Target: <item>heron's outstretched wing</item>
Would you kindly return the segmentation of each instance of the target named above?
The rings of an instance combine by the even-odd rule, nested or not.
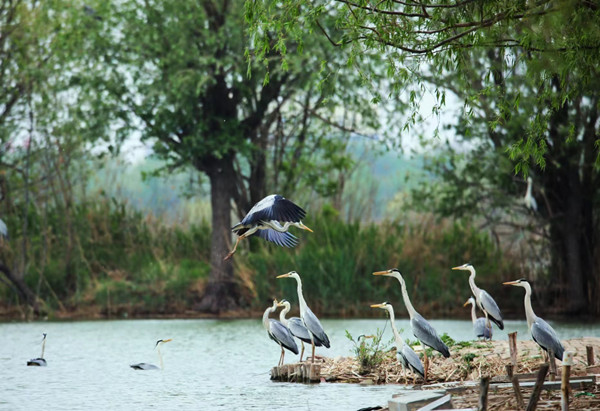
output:
[[[554,329],[545,321],[537,316],[531,327],[531,331],[532,337],[536,343],[538,343],[544,350],[553,352],[556,358],[562,361],[564,352],[564,348]]]
[[[265,221],[276,220],[282,222],[299,222],[305,217],[306,213],[303,209],[291,201],[286,199],[282,196],[273,194],[266,197],[253,206],[251,209],[241,222],[244,225],[251,225],[256,224],[261,221]]]
[[[418,355],[414,351],[408,344],[404,344],[402,348],[398,354],[406,367],[408,367],[422,377],[424,377],[424,368],[422,363]]]
[[[491,296],[491,295],[484,290],[481,290],[479,296],[481,304],[482,309],[487,312],[489,319],[495,323],[502,331],[504,327],[503,322],[503,318],[500,310],[494,299]]]
[[[297,355],[299,352],[297,345],[289,329],[277,320],[270,319],[269,334],[271,338],[282,345],[282,346]]]
[[[146,363],[137,363],[139,364],[134,364],[130,365],[130,367],[136,370],[157,370],[160,368],[159,367],[152,364]]]
[[[259,230],[253,235],[257,235],[267,241],[272,242],[280,246],[291,248],[297,246],[298,242],[297,238],[292,234],[288,232],[279,232],[275,230],[271,229],[262,229],[264,230]]]
[[[411,326],[415,337],[424,344],[441,353],[444,357],[448,358],[450,355],[448,347],[444,344],[433,327],[420,314],[416,313],[411,320]]]
[[[311,343],[311,337],[308,330],[304,325],[301,319],[297,317],[293,317],[288,320],[288,327],[293,335],[303,341],[307,343]],[[316,346],[320,346],[322,345],[321,341],[317,338],[313,336],[313,339]]]
[[[308,306],[306,310],[302,319],[306,327],[313,335],[315,337],[320,340],[321,344],[327,348],[330,348],[330,342],[319,320],[313,312],[312,312]]]

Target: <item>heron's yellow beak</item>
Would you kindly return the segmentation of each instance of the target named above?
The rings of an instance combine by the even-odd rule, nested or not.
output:
[[[386,275],[390,273],[390,270],[385,270],[387,271],[382,271],[374,272],[371,274],[376,275]]]
[[[300,228],[308,231],[312,233],[314,231],[302,223],[300,223],[299,226]]]
[[[458,267],[453,267],[452,270],[462,270],[463,268],[463,266],[456,266]]]
[[[517,281],[510,281],[508,282],[504,282],[503,285],[515,285],[520,283]]]
[[[470,304],[470,300],[467,300],[463,305],[463,307],[465,307]]]
[[[283,274],[276,277],[276,278],[280,279],[278,278],[283,278],[290,277],[290,273],[285,273],[287,274]]]
[[[382,304],[374,304],[369,307],[373,308],[382,308],[385,306]]]
[[[285,305],[281,302],[277,302],[277,306],[280,307]]]
[[[173,340],[171,339],[165,339],[167,340],[163,340],[163,343],[169,342]]]

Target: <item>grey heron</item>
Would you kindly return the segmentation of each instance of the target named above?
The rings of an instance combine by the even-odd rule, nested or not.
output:
[[[531,303],[531,296],[532,292],[530,284],[524,279],[520,279],[513,281],[505,282],[502,284],[517,286],[525,288],[525,295],[524,300],[525,310],[528,326],[533,339],[546,353],[553,352],[556,358],[562,361],[564,352],[564,348],[554,329],[545,321],[541,318],[535,315]]]
[[[316,341],[319,340],[323,346],[330,349],[330,341],[319,320],[313,312],[309,308],[303,296],[302,287],[302,283],[299,274],[292,270],[291,272],[277,276],[277,278],[294,278],[297,283],[297,291],[300,310],[300,316],[304,325],[308,330],[311,337],[312,353],[311,362],[314,362]]]
[[[298,348],[289,329],[280,322],[276,320],[269,318],[269,314],[277,310],[278,306],[280,305],[277,300],[273,300],[272,306],[267,308],[264,312],[262,322],[270,338],[280,346],[281,350],[280,361],[279,359],[278,367],[283,365],[285,353],[284,348],[287,349],[295,354],[298,354]]]
[[[465,302],[463,306],[472,305],[471,312],[473,327],[476,337],[491,340],[493,331],[492,330],[491,323],[489,327],[486,320],[484,317],[476,317],[476,302],[473,297],[469,297],[469,299]]]
[[[443,342],[431,324],[421,315],[415,310],[409,298],[404,280],[398,269],[394,268],[386,271],[373,272],[373,275],[382,275],[396,278],[400,282],[404,303],[409,314],[411,327],[414,335],[422,344],[428,346],[442,354],[447,359],[450,355],[448,347]],[[425,381],[427,378],[428,360],[425,348],[423,351],[425,359]]]
[[[526,208],[527,208],[532,211],[537,211],[537,203],[535,199],[532,194],[532,189],[533,181],[531,177],[527,177],[527,188],[526,193],[523,199]]]
[[[157,353],[159,360],[160,367],[152,364],[146,363],[131,364],[130,367],[136,370],[160,370],[164,369],[164,365],[162,355],[160,349],[162,345],[168,342],[172,341],[172,339],[168,339],[164,340],[161,339],[156,342],[155,347],[157,349]]]
[[[240,241],[253,235],[257,235],[267,241],[272,242],[280,246],[291,248],[297,245],[298,241],[294,235],[288,232],[289,227],[294,226],[307,231],[312,232],[312,230],[303,224],[301,220],[305,217],[306,213],[303,209],[291,201],[280,195],[273,194],[264,198],[253,206],[246,216],[241,221],[232,227],[232,231],[239,236],[237,239],[233,249],[223,260],[229,259],[235,252]]]
[[[47,362],[44,358],[45,345],[46,341],[47,334],[43,332],[42,347],[41,354],[39,358],[32,359],[27,362],[27,366],[47,366]]]
[[[380,308],[386,310],[389,314],[391,326],[394,336],[397,348],[397,354],[400,360],[403,369],[408,368],[414,373],[424,377],[424,370],[423,365],[419,357],[409,345],[405,344],[396,328],[394,310],[391,304],[384,302],[385,303],[371,305],[372,308]]]
[[[297,317],[292,317],[286,320],[286,314],[290,311],[291,307],[290,303],[284,299],[279,302],[279,304],[285,307],[280,313],[280,322],[285,326],[291,331],[292,335],[299,339],[302,347],[300,357],[300,361],[301,363],[305,347],[304,346],[304,342],[311,343],[311,336],[308,330],[304,325],[301,318]],[[313,336],[314,340],[315,346],[322,346],[321,341],[317,338]]]
[[[475,283],[476,272],[473,266],[467,262],[461,266],[453,267],[452,270],[470,271],[469,281],[470,287],[479,307],[485,313],[486,320],[490,320],[498,326],[500,330],[504,329],[502,314],[497,304],[490,294],[484,290],[479,288]]]

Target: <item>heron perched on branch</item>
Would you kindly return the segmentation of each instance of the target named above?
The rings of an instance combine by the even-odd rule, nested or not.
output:
[[[398,269],[394,268],[386,271],[373,272],[373,275],[381,275],[394,277],[400,282],[404,303],[409,314],[411,327],[414,335],[422,344],[428,346],[442,354],[447,359],[450,355],[448,347],[443,342],[431,324],[421,315],[415,310],[408,295],[405,282]],[[425,365],[424,378],[427,379],[428,361],[426,350],[423,350],[425,361]]]
[[[287,349],[295,354],[298,354],[298,348],[289,329],[280,322],[276,320],[269,318],[269,314],[277,310],[278,306],[282,305],[277,300],[273,300],[273,305],[265,310],[262,321],[265,328],[270,338],[280,345],[281,351],[280,359],[278,365],[279,366],[283,365],[285,353],[284,348]]]
[[[130,367],[136,370],[160,370],[164,369],[164,365],[162,355],[160,349],[162,345],[168,342],[172,341],[172,339],[168,339],[164,340],[161,339],[156,342],[155,348],[157,349],[157,353],[159,360],[160,367],[152,364],[146,363],[131,364]]]
[[[531,177],[527,177],[527,188],[526,193],[523,199],[525,206],[525,207],[534,212],[538,209],[536,200],[535,199],[532,194],[532,189],[533,181]]]
[[[487,326],[491,327],[489,320],[493,321],[502,331],[504,328],[502,314],[497,304],[490,294],[484,290],[479,288],[475,283],[476,272],[474,268],[471,264],[467,263],[460,266],[453,267],[452,270],[461,270],[470,272],[469,283],[473,294],[480,309],[483,311],[488,322]]]
[[[300,362],[302,362],[302,359],[305,348],[304,346],[304,342],[311,344],[311,336],[308,330],[304,325],[302,319],[298,317],[292,317],[286,320],[286,314],[290,311],[291,307],[290,303],[284,299],[279,302],[279,306],[280,305],[284,306],[284,308],[280,313],[280,322],[285,326],[291,331],[292,335],[299,339],[302,347],[300,357]],[[322,346],[322,342],[317,338],[313,336],[315,346]]]
[[[253,235],[257,235],[267,241],[272,242],[280,246],[292,248],[298,244],[297,238],[292,234],[288,232],[289,227],[294,226],[312,232],[312,230],[303,224],[301,220],[305,217],[306,213],[303,209],[291,201],[280,195],[274,194],[266,197],[253,206],[246,216],[241,221],[232,227],[232,231],[239,236],[237,239],[233,249],[224,259],[227,260],[234,254],[240,241]]]
[[[476,317],[476,302],[474,298],[470,297],[464,304],[463,306],[472,305],[471,312],[473,327],[476,337],[491,340],[492,336],[492,330],[491,323],[489,327],[485,317]]]
[[[415,375],[417,374],[424,378],[424,370],[423,365],[419,357],[410,346],[403,341],[395,325],[395,319],[394,310],[391,304],[384,302],[385,303],[371,305],[372,308],[380,308],[388,311],[390,319],[391,326],[394,336],[397,348],[397,354],[401,363],[404,373],[406,368],[409,368]]]
[[[515,281],[504,282],[503,284],[517,286],[525,288],[525,295],[524,299],[525,311],[529,330],[530,330],[533,340],[549,355],[550,352],[554,353],[555,357],[562,361],[564,352],[564,348],[554,329],[545,321],[534,313],[531,303],[531,294],[532,292],[530,284],[524,279],[520,279]]]
[[[43,332],[42,347],[41,354],[39,358],[32,359],[27,362],[27,366],[47,366],[47,362],[44,358],[45,345],[46,341],[47,334]]]
[[[311,337],[312,353],[311,362],[314,363],[316,340],[320,341],[323,346],[330,349],[330,341],[319,320],[313,312],[309,308],[303,296],[302,287],[302,283],[299,274],[292,270],[291,272],[277,276],[277,278],[294,278],[297,283],[297,291],[300,310],[300,316],[304,325],[309,332]]]

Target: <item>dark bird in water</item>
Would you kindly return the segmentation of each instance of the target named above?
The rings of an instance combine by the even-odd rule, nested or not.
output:
[[[232,231],[239,236],[237,239],[233,249],[223,260],[229,259],[235,252],[240,241],[253,235],[257,235],[267,241],[272,242],[280,246],[292,248],[298,244],[297,238],[292,234],[288,232],[289,227],[294,226],[312,232],[312,230],[303,224],[301,220],[305,217],[306,213],[303,209],[291,201],[280,195],[274,194],[266,197],[253,206],[246,216],[241,221],[232,227]]]
[[[47,362],[44,358],[44,353],[47,334],[43,333],[42,345],[42,349],[41,354],[39,358],[32,359],[27,362],[27,366],[47,366]]]
[[[528,326],[534,341],[548,354],[552,352],[558,360],[563,360],[564,348],[554,329],[545,321],[534,313],[531,303],[531,294],[532,292],[530,284],[524,279],[518,279],[520,280],[506,282],[502,284],[517,286],[525,288],[525,295],[524,300],[525,310]]]
[[[503,318],[500,310],[494,299],[485,290],[478,288],[474,281],[476,274],[474,267],[471,264],[467,263],[460,266],[451,268],[454,270],[470,271],[469,283],[473,294],[479,307],[484,313],[488,322],[486,325],[490,328],[489,319],[493,322],[502,330],[504,329]]]
[[[146,363],[131,364],[130,367],[136,370],[162,370],[164,367],[163,359],[160,351],[160,347],[164,344],[173,340],[169,339],[163,340],[162,339],[157,341],[155,346],[158,355],[160,367],[152,364]]]

